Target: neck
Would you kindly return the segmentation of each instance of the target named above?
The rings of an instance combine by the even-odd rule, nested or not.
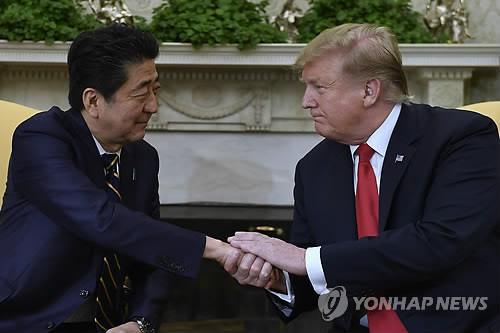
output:
[[[340,142],[348,145],[359,145],[366,142],[375,131],[382,125],[389,115],[394,107],[395,103],[391,102],[382,102],[384,103],[379,103],[371,107],[368,111],[370,117],[364,118],[368,121],[361,126],[366,130],[360,132],[358,137],[353,137],[347,142]]]
[[[99,142],[106,152],[115,153],[121,150],[123,146],[124,145],[116,144],[107,144],[105,143],[96,136],[96,138]]]
[[[87,113],[89,112],[82,111],[82,115],[91,133],[101,145],[103,149],[107,152],[113,153],[117,152],[121,150],[124,145],[119,143],[114,143],[107,141],[101,133],[106,131],[101,131],[95,122],[95,120],[92,116]]]

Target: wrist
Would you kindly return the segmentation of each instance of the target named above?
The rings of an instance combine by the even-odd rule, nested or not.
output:
[[[151,322],[150,322],[144,317],[137,316],[132,318],[129,320],[135,322],[138,324],[140,332],[143,333],[156,333],[156,331]]]
[[[301,276],[307,276],[307,272],[306,257],[306,249],[301,248],[301,257],[299,273],[298,275]]]
[[[207,236],[206,235],[206,240],[205,249],[203,253],[203,258],[210,259],[217,259],[217,250],[221,245],[222,242],[220,240]]]

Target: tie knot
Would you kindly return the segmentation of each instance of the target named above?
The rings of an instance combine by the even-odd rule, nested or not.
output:
[[[102,158],[103,164],[106,170],[111,170],[116,169],[116,167],[118,160],[118,155],[116,154],[110,154],[106,153],[101,156]]]
[[[365,162],[369,162],[374,153],[374,151],[368,144],[364,143],[357,148],[357,152],[359,156],[359,161],[360,163]]]

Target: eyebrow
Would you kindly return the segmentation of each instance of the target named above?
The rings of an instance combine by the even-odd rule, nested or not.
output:
[[[152,82],[152,80],[148,80],[140,82],[137,86],[132,89],[132,92],[138,92],[145,87],[151,84]],[[159,82],[159,76],[157,76],[154,82]]]

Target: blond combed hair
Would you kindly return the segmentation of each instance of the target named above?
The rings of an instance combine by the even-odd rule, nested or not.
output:
[[[357,79],[366,81],[379,78],[384,89],[383,98],[397,103],[409,101],[408,84],[402,65],[402,59],[395,36],[389,28],[368,24],[357,24],[349,23],[325,30],[305,46],[299,54],[293,67],[297,71],[301,72],[307,63],[333,50],[340,50],[344,52],[343,61],[341,69],[343,73]]]

